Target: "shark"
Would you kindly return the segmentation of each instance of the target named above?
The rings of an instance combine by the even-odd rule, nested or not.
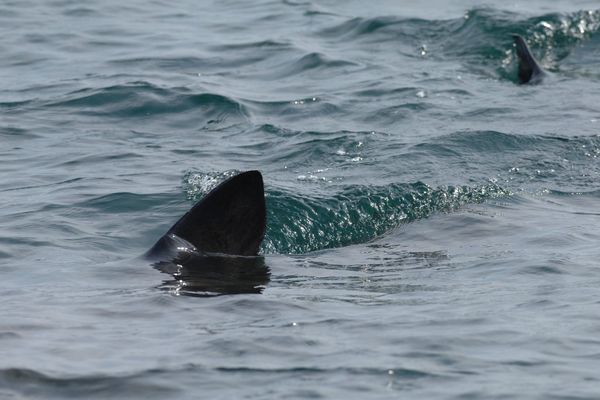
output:
[[[512,36],[515,44],[518,61],[518,74],[519,82],[523,84],[534,84],[539,83],[548,75],[541,67],[529,48],[525,40],[520,35],[514,34]]]
[[[165,233],[143,256],[147,260],[158,270],[171,275],[174,279],[163,282],[162,288],[177,294],[204,296],[219,294],[254,293],[261,293],[270,278],[270,272],[259,252],[266,231],[266,209],[263,178],[259,171],[247,171],[238,174],[222,182],[202,198]]]

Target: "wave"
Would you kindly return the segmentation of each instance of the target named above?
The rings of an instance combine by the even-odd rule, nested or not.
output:
[[[282,77],[290,76],[317,69],[333,69],[341,67],[345,67],[356,66],[356,63],[339,59],[333,59],[321,53],[313,52],[312,53],[306,54],[297,59],[290,64],[286,63],[277,74]]]
[[[410,184],[398,184],[381,187],[355,186],[346,187],[331,197],[310,198],[283,191],[270,190],[267,194],[269,213],[268,217],[269,223],[263,249],[265,253],[283,253],[298,254],[328,248],[342,247],[353,244],[367,242],[404,223],[427,217],[437,212],[448,212],[470,203],[478,203],[494,197],[509,195],[508,191],[494,184],[472,187],[465,186],[433,188],[421,182]]]
[[[247,50],[256,51],[257,49],[266,50],[264,49],[272,50],[280,50],[287,49],[292,47],[291,43],[284,41],[280,41],[268,39],[267,40],[248,42],[225,44],[218,45],[214,45],[210,48],[219,52],[224,51],[240,51]]]
[[[532,135],[508,133],[493,131],[462,131],[443,136],[415,145],[396,157],[406,157],[406,153],[424,160],[434,160],[438,163],[456,165],[462,170],[467,170],[472,178],[478,176],[481,164],[487,166],[480,178],[490,178],[515,191],[524,191],[537,193],[541,190],[552,189],[559,181],[560,189],[570,192],[588,191],[597,185],[597,179],[600,174],[600,167],[596,161],[600,156],[600,136],[582,136]],[[496,171],[496,177],[486,175],[491,171]]]
[[[144,379],[144,375],[123,376],[125,377],[98,375],[63,377],[54,377],[34,370],[21,368],[8,368],[0,370],[0,385],[3,389],[0,393],[6,394],[6,390],[26,395],[40,396],[44,398],[58,398],[71,397],[102,398],[111,397],[115,395],[151,398],[169,396],[178,390],[171,385],[161,384]],[[153,371],[150,371],[146,374],[151,375]]]
[[[164,194],[141,194],[125,192],[119,192],[95,197],[76,203],[72,207],[73,210],[81,209],[89,211],[91,209],[103,214],[120,213],[126,213],[142,211],[148,212],[156,208],[161,208],[165,204],[173,201],[172,195]]]
[[[223,384],[227,380],[259,378],[281,376],[295,377],[299,375],[306,376],[316,375],[320,376],[342,374],[361,377],[368,376],[378,377],[394,375],[396,379],[402,378],[410,380],[428,378],[440,378],[444,375],[417,369],[400,367],[391,369],[387,368],[376,368],[368,366],[317,367],[310,365],[285,368],[260,368],[233,366],[217,366],[209,368],[192,363],[171,369],[148,369],[137,373],[120,376],[95,374],[56,377],[30,369],[20,368],[8,368],[0,370],[0,393],[19,398],[18,394],[46,398],[64,398],[68,397],[103,398],[115,397],[124,398],[171,398],[181,396],[181,390],[188,388],[185,382],[183,386],[174,384],[174,377],[190,376],[194,382]]]
[[[467,153],[479,152],[484,153],[494,153],[516,151],[529,151],[535,149],[553,150],[557,148],[557,144],[562,144],[571,142],[574,140],[565,137],[553,136],[544,136],[520,135],[495,131],[462,131],[436,138],[435,142],[426,142],[416,145],[415,148],[427,148],[431,150],[435,153],[436,148],[454,148],[456,151],[455,155],[460,155],[461,151]]]
[[[239,119],[246,119],[249,113],[241,103],[229,97],[212,93],[195,93],[185,88],[163,88],[147,82],[134,82],[96,89],[89,88],[76,91],[66,95],[63,99],[47,104],[47,107],[58,108],[71,108],[81,114],[115,118],[141,118],[160,117],[166,114],[176,114],[189,112],[200,115],[204,119],[209,121],[222,120],[230,118]]]
[[[31,132],[30,130],[12,126],[0,126],[0,137],[4,137],[6,139],[18,138],[22,139],[23,138],[32,139],[39,138],[40,136]]]

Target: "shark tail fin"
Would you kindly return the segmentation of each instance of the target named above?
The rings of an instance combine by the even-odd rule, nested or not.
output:
[[[528,83],[535,80],[543,75],[544,73],[538,62],[532,54],[525,40],[520,35],[514,34],[512,36],[514,40],[519,61],[518,74],[520,83]]]
[[[173,225],[167,233],[154,246],[147,255],[157,255],[165,252],[164,246],[172,246],[173,240],[167,240],[174,236],[190,244],[196,249],[202,252],[247,256],[257,256],[266,228],[266,210],[262,175],[257,171],[249,171],[238,174],[224,181],[207,194]]]

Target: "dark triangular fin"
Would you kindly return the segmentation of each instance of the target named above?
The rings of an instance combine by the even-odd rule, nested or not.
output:
[[[246,256],[254,256],[258,254],[259,248],[264,236],[266,225],[266,212],[263,181],[259,171],[248,171],[227,179],[211,191],[177,222],[154,246],[148,253],[149,257],[172,253],[169,249],[164,249],[163,246],[171,246],[179,241],[168,238],[174,236],[188,242],[200,252],[217,253]]]
[[[520,35],[512,34],[516,47],[517,55],[519,59],[519,70],[518,74],[520,83],[528,83],[542,77],[544,73],[542,69],[535,58],[532,54],[524,39]]]

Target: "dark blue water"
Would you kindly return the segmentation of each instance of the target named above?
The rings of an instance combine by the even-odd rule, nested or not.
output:
[[[253,398],[597,399],[600,395],[600,318],[600,211],[600,12],[594,2],[540,1],[482,6],[472,2],[433,2],[231,1],[218,2],[0,1],[0,196],[0,398],[20,399],[85,398]],[[264,174],[268,209],[268,228],[262,251],[268,274],[261,283],[262,293],[218,295],[209,288],[200,293],[138,258],[199,198],[223,179],[250,168]],[[511,33],[523,35],[550,76],[540,86],[519,85]]]

